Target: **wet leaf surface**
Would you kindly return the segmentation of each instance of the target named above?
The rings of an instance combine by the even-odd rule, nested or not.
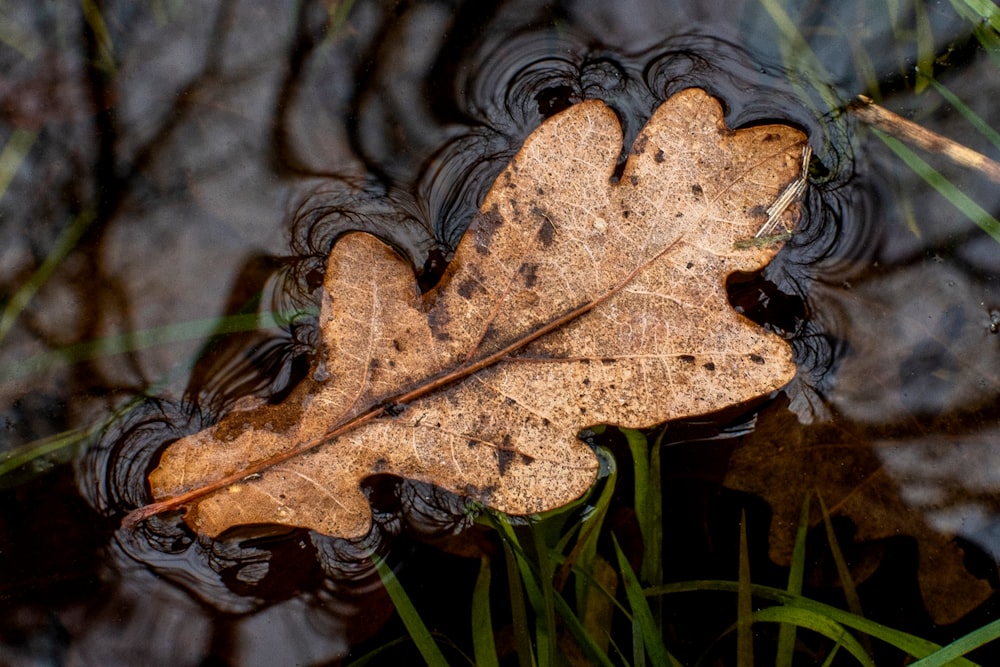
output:
[[[412,268],[386,244],[367,234],[351,233],[335,242],[327,267],[320,318],[322,344],[309,377],[279,406],[245,401],[215,426],[170,445],[149,480],[157,503],[132,514],[131,522],[171,507],[187,507],[186,520],[203,534],[216,535],[236,525],[270,523],[307,527],[332,536],[358,537],[369,531],[372,510],[359,485],[366,477],[385,473],[431,483],[510,514],[530,514],[560,506],[580,496],[596,478],[597,458],[577,436],[584,427],[602,423],[641,428],[758,398],[785,385],[796,373],[788,343],[737,314],[727,303],[724,278],[732,272],[759,270],[778,251],[778,244],[745,244],[767,220],[766,210],[800,174],[805,137],[797,129],[773,125],[731,131],[724,126],[720,104],[702,91],[690,88],[662,104],[636,139],[620,179],[613,176],[623,137],[616,114],[600,101],[581,103],[550,119],[532,134],[488,194],[439,286],[419,295]],[[785,225],[794,223],[796,205],[785,212]]]

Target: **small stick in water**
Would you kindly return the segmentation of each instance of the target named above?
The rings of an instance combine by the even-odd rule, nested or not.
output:
[[[1000,164],[984,155],[956,142],[931,131],[888,110],[874,103],[870,97],[859,95],[848,106],[848,111],[865,123],[897,138],[929,152],[942,154],[960,165],[978,170],[995,182],[1000,183]]]

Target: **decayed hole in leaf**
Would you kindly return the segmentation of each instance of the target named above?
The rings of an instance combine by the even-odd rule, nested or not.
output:
[[[234,412],[217,425],[170,445],[149,480],[157,503],[130,515],[131,522],[170,507],[187,507],[186,521],[209,536],[241,524],[276,523],[307,527],[329,535],[358,538],[369,530],[372,512],[359,486],[366,477],[383,472],[431,483],[512,514],[530,514],[560,506],[583,494],[598,473],[595,454],[576,436],[583,427],[603,423],[636,428],[713,411],[767,394],[785,385],[796,373],[788,344],[732,311],[726,300],[725,279],[730,272],[759,270],[777,252],[779,244],[739,244],[759,231],[762,213],[800,178],[805,136],[791,127],[772,125],[732,131],[724,126],[720,104],[701,90],[689,89],[664,102],[638,136],[618,183],[610,183],[623,136],[615,114],[599,100],[580,103],[552,117],[533,133],[494,184],[438,286],[421,297],[410,266],[383,243],[364,233],[345,234],[331,250],[323,290],[319,368],[281,403]],[[792,228],[798,202],[786,209],[784,224]]]

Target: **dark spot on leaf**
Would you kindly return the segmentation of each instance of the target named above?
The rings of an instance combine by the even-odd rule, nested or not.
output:
[[[694,265],[694,263],[693,262],[689,262],[685,265],[687,269],[691,269]]]
[[[521,265],[518,271],[524,278],[526,288],[533,288],[537,281],[537,265],[532,263],[526,263]]]
[[[622,212],[623,217],[627,219],[629,217],[630,213],[630,211],[626,209]]]
[[[428,324],[434,337],[439,340],[450,340],[451,336],[445,329],[446,329],[451,318],[443,308],[435,308],[427,313],[427,318]]]
[[[656,152],[656,153],[654,157],[655,162],[660,163],[664,162],[665,158],[664,150],[660,149]]]
[[[499,213],[498,209],[495,205],[490,210],[477,216],[473,222],[475,237],[474,243],[477,254],[484,255],[489,254],[489,250],[493,237],[498,229],[502,226],[504,222],[502,217]]]
[[[750,360],[756,364],[761,365],[765,364],[765,359],[761,356],[757,354],[750,354],[749,356]]]
[[[585,378],[582,380],[582,384],[586,386],[589,386],[591,382],[589,378]]]
[[[517,453],[510,448],[510,435],[505,435],[501,444],[496,450],[499,472],[501,476],[506,474],[514,460]]]
[[[703,197],[704,193],[702,186],[696,183],[691,185],[692,194],[697,197]]]
[[[379,360],[374,358],[369,361],[369,362],[368,366],[370,370],[374,370],[379,368],[380,366]]]
[[[637,186],[638,184],[638,178],[635,174],[630,177],[630,181],[633,186]]]
[[[468,448],[472,449],[478,446],[478,441],[472,439],[468,439],[466,445],[467,443]]]
[[[548,426],[551,424],[550,420],[546,418],[542,418],[542,422],[543,426]]]
[[[392,342],[393,348],[397,351],[401,351],[402,349],[401,345],[398,339],[394,339]]]
[[[780,135],[775,133],[769,133],[763,137],[762,142],[771,142],[780,139]]]
[[[398,416],[403,413],[406,409],[406,404],[394,403],[387,403],[384,408],[385,413],[393,417]]]
[[[749,209],[748,212],[749,215],[754,218],[767,218],[767,209],[762,205],[756,205]]]
[[[381,473],[389,469],[389,463],[387,459],[383,458],[378,458],[373,464],[372,468],[375,473]]]
[[[537,237],[544,247],[548,247],[553,243],[555,232],[555,227],[548,216],[540,207],[535,207],[532,211],[533,214],[543,217],[544,219],[538,230]]]
[[[695,358],[693,355],[689,355],[685,354],[686,355],[681,355],[679,356],[679,360],[686,363],[693,363],[695,362]]]
[[[586,414],[587,410],[586,408],[581,406],[579,409],[580,414]]]
[[[474,293],[477,286],[475,282],[470,279],[466,279],[458,286],[457,291],[460,296],[465,299],[471,298]]]
[[[540,196],[544,196],[545,192],[543,188],[539,187],[537,188],[536,189],[536,193]]]
[[[513,399],[509,397],[505,397],[504,401],[505,405],[509,406],[513,406],[516,405],[516,401]]]
[[[391,367],[389,368],[393,368],[396,366],[396,362],[395,361],[390,359],[387,364]]]
[[[520,454],[521,462],[525,465],[529,465],[535,461],[535,458],[525,454]]]

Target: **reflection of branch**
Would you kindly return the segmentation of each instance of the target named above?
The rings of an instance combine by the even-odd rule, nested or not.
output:
[[[978,170],[993,181],[1000,184],[1000,164],[993,160],[965,146],[933,132],[876,104],[868,96],[860,95],[848,105],[848,110],[863,122],[931,153],[940,153],[960,165]]]

